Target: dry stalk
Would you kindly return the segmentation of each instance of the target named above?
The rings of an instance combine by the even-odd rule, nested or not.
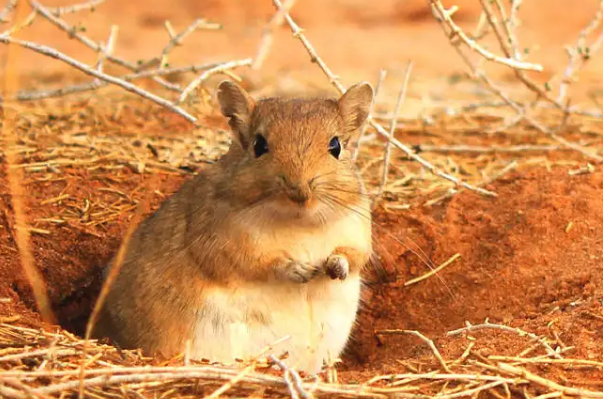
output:
[[[496,361],[510,362],[526,364],[558,364],[565,365],[569,367],[578,366],[588,366],[596,368],[603,369],[603,362],[593,361],[595,360],[579,359],[572,359],[568,358],[560,359],[552,359],[548,357],[541,357],[527,358],[523,357],[503,356],[492,355],[487,358]]]
[[[448,373],[452,373],[436,347],[433,341],[422,334],[418,331],[402,330],[378,330],[374,333],[377,335],[394,335],[407,334],[416,336],[428,345],[444,370]]]
[[[28,0],[34,10],[58,28],[66,33],[69,37],[77,40],[89,48],[98,53],[102,51],[103,47],[100,43],[95,42],[79,32],[76,27],[70,26],[66,21],[55,15],[47,8],[43,6],[34,0]],[[120,58],[111,55],[107,55],[106,59],[110,62],[135,72],[139,72],[136,65]],[[179,91],[179,87],[157,77],[153,77],[154,81],[168,89],[174,91]]]
[[[448,37],[451,40],[457,37],[471,49],[479,54],[486,59],[509,67],[515,70],[522,70],[543,71],[542,65],[525,62],[510,58],[501,57],[492,53],[484,48],[476,42],[470,39],[460,27],[452,20],[450,11],[446,10],[439,0],[430,0],[432,6],[437,10],[440,17],[450,27],[452,34]]]
[[[431,270],[423,275],[405,282],[403,286],[409,286],[415,284],[428,278],[434,275],[440,271],[460,258],[460,254],[458,253],[457,253],[450,258],[439,266],[432,270]]]
[[[17,45],[28,49],[38,53],[61,61],[83,72],[96,78],[101,79],[109,83],[120,87],[139,96],[152,101],[183,117],[190,122],[194,123],[198,120],[183,109],[160,97],[124,80],[106,74],[93,69],[82,63],[52,48],[39,44],[13,38],[5,34],[0,36],[0,43]]]
[[[536,341],[546,350],[549,355],[558,359],[562,359],[561,355],[554,350],[548,343],[546,339],[535,334],[524,331],[524,330],[503,325],[490,323],[487,320],[484,324],[472,325],[468,322],[466,327],[447,332],[447,336],[454,336],[459,335],[465,332],[469,332],[487,329],[491,329],[504,331],[513,333],[530,338],[532,341]]]
[[[523,368],[521,368],[504,363],[499,363],[498,368],[501,372],[514,375],[544,387],[568,396],[575,396],[585,398],[603,398],[603,392],[598,392],[577,388],[564,386],[550,380],[534,374]]]
[[[157,176],[155,173],[147,182],[147,194],[141,202],[129,225],[113,262],[110,270],[102,286],[98,297],[95,303],[86,326],[84,344],[82,355],[85,359],[87,352],[88,344],[104,303],[109,293],[110,289],[121,270],[131,237],[145,212],[147,212],[150,205],[150,198],[155,189],[157,181]],[[80,373],[79,397],[84,398],[84,382],[85,364],[83,361]]]
[[[409,80],[413,65],[412,61],[408,61],[403,84],[398,96],[394,111],[394,115],[391,121],[388,139],[385,147],[385,151],[383,159],[383,167],[380,185],[374,202],[374,204],[383,193],[387,182],[390,161],[392,138],[393,140],[398,121],[398,116],[405,98]]]
[[[8,150],[5,154],[8,166],[7,175],[11,203],[15,220],[15,229],[14,236],[24,274],[32,289],[35,302],[44,320],[50,323],[55,323],[56,319],[53,313],[43,277],[36,267],[30,241],[30,229],[27,222],[25,201],[27,197],[25,189],[24,177],[21,169],[11,168],[11,166],[19,164],[18,154]],[[8,48],[6,59],[5,75],[3,81],[4,93],[15,93],[18,88],[18,61],[20,54],[20,48]],[[12,148],[16,146],[19,140],[16,127],[18,115],[11,107],[4,107],[4,120],[2,132],[7,144],[7,148]],[[15,4],[16,19],[26,11],[22,3]]]
[[[478,186],[489,184],[494,181],[505,175],[510,171],[516,168],[518,164],[517,161],[512,161],[499,171],[480,182]],[[425,203],[424,206],[432,206],[452,197],[463,190],[450,189],[448,192],[441,196],[430,200]]]
[[[603,157],[565,139],[549,128],[528,115],[528,107],[513,100],[491,81],[487,76],[460,48],[459,43],[462,42],[467,44],[466,40],[467,36],[454,22],[451,17],[451,11],[445,9],[440,0],[429,0],[433,14],[450,40],[451,44],[469,67],[473,76],[489,90],[499,97],[517,113],[518,117],[512,120],[513,125],[524,119],[530,125],[559,143],[597,161],[603,161]],[[517,62],[523,62],[518,58],[513,56],[520,54],[517,50],[518,46],[514,30],[517,25],[517,11],[519,6],[517,1],[511,6],[511,17],[507,20],[505,11],[499,0],[480,0],[484,14],[499,43],[501,49],[507,58]],[[571,112],[569,105],[565,106],[548,94],[548,85],[545,91],[525,75],[525,69],[509,63],[513,70],[516,77],[529,90],[537,94],[537,100],[542,99],[546,100],[557,109],[564,111],[568,116]],[[500,25],[490,4],[495,4],[505,22]],[[471,49],[488,59],[482,52],[468,44]],[[454,42],[455,37],[461,37],[461,42]],[[600,46],[603,42],[603,35],[600,43],[596,42]]]
[[[57,16],[60,16],[64,14],[70,14],[88,10],[93,11],[98,6],[105,2],[107,0],[93,0],[82,3],[68,6],[52,8],[47,8],[51,13]]]
[[[231,61],[223,63],[213,68],[207,70],[189,84],[183,91],[179,98],[176,102],[177,105],[183,103],[192,92],[201,84],[211,76],[218,73],[222,73],[238,67],[247,66],[251,65],[253,59],[247,58],[247,59]]]
[[[301,379],[298,373],[294,370],[288,367],[284,362],[273,355],[269,355],[269,359],[273,362],[283,371],[286,384],[292,399],[299,399],[300,396],[305,399],[310,399],[310,396],[303,387]]]
[[[373,114],[376,101],[377,97],[379,93],[383,82],[387,74],[387,70],[381,69],[379,75],[376,85],[375,84],[374,92],[371,104],[369,115]],[[358,155],[360,151],[360,147],[363,140],[366,132],[367,124],[365,123],[362,127],[358,138],[355,142],[354,149],[352,153],[352,161],[356,162]]]
[[[284,0],[282,7],[273,16],[265,27],[264,27],[256,55],[251,66],[255,70],[259,70],[262,66],[269,52],[272,45],[274,32],[278,27],[282,25],[285,16],[291,9],[295,3],[296,0]]]
[[[499,153],[502,154],[511,154],[531,152],[569,151],[574,149],[558,145],[547,145],[543,144],[506,146],[500,146],[496,145],[488,146],[452,145],[439,145],[419,144],[416,148],[418,152],[451,153],[489,154]]]
[[[488,22],[492,28],[499,43],[499,45],[506,57],[512,57],[512,51],[508,35],[504,35],[497,20],[493,10],[489,2],[485,0],[480,0],[485,15]],[[544,90],[525,75],[524,71],[518,68],[513,68],[513,71],[516,76],[525,86],[536,94],[540,98],[546,99],[548,101],[559,109],[564,109],[563,105],[554,99]],[[504,7],[500,4],[500,0],[493,0],[493,3],[497,4],[498,10],[504,10]],[[508,27],[508,25],[504,25],[503,26]]]
[[[378,133],[385,138],[389,138],[392,144],[403,151],[409,158],[415,161],[435,175],[439,177],[450,181],[455,184],[487,196],[497,197],[496,193],[468,184],[453,176],[443,172],[438,169],[432,164],[416,154],[413,150],[394,138],[390,138],[387,130],[370,117],[368,122]],[[289,26],[292,32],[294,37],[300,41],[308,53],[312,62],[317,64],[329,80],[329,81],[338,91],[341,95],[345,92],[345,88],[322,59],[318,55],[312,45],[295,22],[288,13],[285,13],[285,19]],[[273,0],[274,5],[278,8],[276,9],[281,11],[282,7],[280,0]]]
[[[586,46],[586,37],[589,35],[600,26],[603,19],[603,1],[600,1],[596,14],[583,30],[580,33],[575,45],[566,49],[569,57],[569,62],[564,72],[564,74],[559,86],[559,90],[557,102],[561,103],[566,99],[568,88],[572,81],[574,74],[581,69],[588,60],[598,51],[600,45],[601,35],[594,44],[600,43],[597,46]]]
[[[96,78],[93,82],[54,89],[49,90],[20,92],[13,98],[19,101],[30,101],[55,97],[60,97],[72,94],[96,90],[110,85],[110,83]],[[122,75],[117,78],[128,82],[151,77],[162,76],[192,72],[194,73],[219,66],[223,63],[220,62],[210,63],[180,67],[157,69]]]
[[[167,67],[168,55],[175,47],[182,45],[182,41],[189,35],[198,29],[213,30],[218,30],[223,27],[219,24],[209,22],[204,19],[197,19],[179,34],[174,35],[170,34],[171,38],[167,45],[162,51],[161,55],[153,58],[137,67],[137,70],[144,70],[150,67],[153,67],[157,65],[161,68]]]
[[[99,55],[96,66],[96,68],[99,72],[103,72],[103,63],[107,55],[111,55],[113,53],[116,40],[119,29],[118,25],[112,25],[110,31],[109,37],[107,41]]]

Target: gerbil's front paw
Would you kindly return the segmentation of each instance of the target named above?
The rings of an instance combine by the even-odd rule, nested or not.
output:
[[[327,258],[325,265],[326,274],[333,279],[345,280],[349,273],[349,263],[346,257],[339,255],[332,255]]]
[[[318,268],[311,264],[291,259],[287,259],[285,263],[281,270],[281,277],[286,280],[291,281],[297,283],[306,283],[315,277],[318,273]]]

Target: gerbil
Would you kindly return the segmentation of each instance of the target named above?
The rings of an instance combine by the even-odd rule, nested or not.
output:
[[[372,251],[370,203],[358,174],[351,161],[347,145],[367,119],[374,90],[366,83],[355,85],[338,99],[291,99],[271,98],[255,101],[237,84],[226,81],[219,85],[218,99],[223,114],[228,118],[234,139],[229,151],[217,162],[209,166],[188,182],[152,215],[141,223],[133,234],[120,271],[108,294],[94,336],[109,338],[123,348],[141,348],[149,354],[172,356],[184,352],[187,342],[191,358],[228,363],[258,355],[263,348],[288,335],[289,339],[274,349],[289,352],[291,365],[312,373],[319,372],[325,360],[338,357],[346,344],[357,313],[361,288],[360,270],[367,264]]]

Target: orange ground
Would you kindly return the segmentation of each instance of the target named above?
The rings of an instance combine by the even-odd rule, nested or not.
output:
[[[366,299],[352,343],[341,367],[344,381],[398,369],[402,360],[431,358],[429,350],[415,339],[405,336],[375,337],[375,329],[416,329],[434,339],[446,357],[460,356],[467,344],[466,338],[446,338],[444,332],[486,319],[519,327],[544,335],[556,334],[564,345],[577,346],[571,356],[603,360],[603,172],[597,166],[594,173],[572,176],[568,172],[572,167],[553,166],[551,170],[537,166],[510,173],[487,187],[500,195],[495,200],[465,191],[434,207],[419,207],[406,211],[387,211],[381,206],[374,214],[376,248],[387,273],[384,281],[367,272]],[[316,0],[299,0],[293,14],[321,54],[346,83],[361,79],[374,81],[379,68],[389,68],[392,83],[401,81],[405,61],[412,59],[415,65],[406,114],[417,115],[424,93],[453,99],[462,96],[441,83],[463,67],[421,1],[380,1],[372,8],[351,0],[326,4]],[[121,27],[116,53],[132,59],[154,56],[166,39],[163,21],[168,18],[174,26],[183,27],[199,16],[225,24],[223,32],[195,33],[184,48],[174,51],[172,64],[253,57],[262,26],[273,11],[269,1],[258,2],[182,1],[176,6],[166,1],[152,0],[144,2],[107,2],[91,16],[84,16],[88,34],[100,40],[113,22]],[[64,327],[80,333],[99,287],[99,273],[117,247],[133,213],[131,209],[98,226],[88,227],[78,221],[58,226],[38,225],[50,233],[32,235],[36,263],[46,280],[53,305]],[[27,204],[29,219],[51,218],[68,208],[80,213],[86,200],[98,203],[133,203],[143,198],[148,175],[137,174],[129,166],[113,170],[74,165],[59,171],[26,172]],[[536,78],[543,82],[566,61],[561,45],[571,43],[595,10],[597,1],[583,1],[579,7],[562,7],[564,0],[528,0],[522,10],[525,28],[521,41],[540,44],[533,59],[543,63],[547,72]],[[40,320],[21,270],[12,234],[13,219],[3,160],[0,169],[0,297],[12,300],[0,302],[0,318],[20,315],[19,323],[37,326]],[[326,81],[296,40],[282,27],[260,77],[282,91],[305,92],[328,88]],[[133,110],[114,121],[116,137],[122,134],[131,142],[168,132],[171,137],[191,133],[187,125],[161,111],[144,109],[138,114]],[[55,85],[73,78],[74,74],[58,64],[44,61],[45,69],[39,70],[40,57],[22,53],[22,86]],[[512,334],[490,332],[479,334],[480,351],[514,355],[525,349],[527,340]],[[484,145],[501,143],[501,136],[467,135],[463,141],[444,130],[427,135],[421,130],[406,129],[399,138],[411,145],[453,136],[451,141]],[[40,38],[83,60],[92,53],[79,52],[80,44],[63,40],[51,25],[41,22],[25,32],[24,39]],[[575,94],[581,101],[600,90],[603,57],[598,57],[585,70]],[[404,282],[429,270],[412,250],[415,246],[437,265],[458,252],[462,258],[434,277],[406,288]],[[152,197],[153,206],[178,189],[188,174],[163,173]],[[595,387],[603,378],[597,369],[581,373],[571,370],[554,377]],[[462,0],[458,16],[465,25],[476,22],[478,1]],[[585,161],[577,155],[558,152],[548,156],[552,160]],[[596,121],[588,124],[593,140],[600,140],[603,130]],[[34,129],[40,149],[55,139]],[[69,200],[43,205],[44,200],[69,193]],[[493,76],[506,80],[510,73],[504,68],[493,68]],[[224,126],[222,119],[208,114],[202,117],[215,126]],[[397,84],[386,85],[384,100],[398,91]],[[520,143],[532,142],[530,137],[514,137]],[[579,137],[577,131],[568,131],[569,137]],[[110,119],[106,110],[102,118]]]

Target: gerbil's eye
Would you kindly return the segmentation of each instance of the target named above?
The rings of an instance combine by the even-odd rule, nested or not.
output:
[[[332,156],[333,155],[338,160],[341,152],[341,144],[338,137],[333,137],[329,143],[329,145],[328,149]]]
[[[266,140],[262,135],[258,134],[254,142],[254,150],[256,158],[258,158],[269,151],[268,144]]]

